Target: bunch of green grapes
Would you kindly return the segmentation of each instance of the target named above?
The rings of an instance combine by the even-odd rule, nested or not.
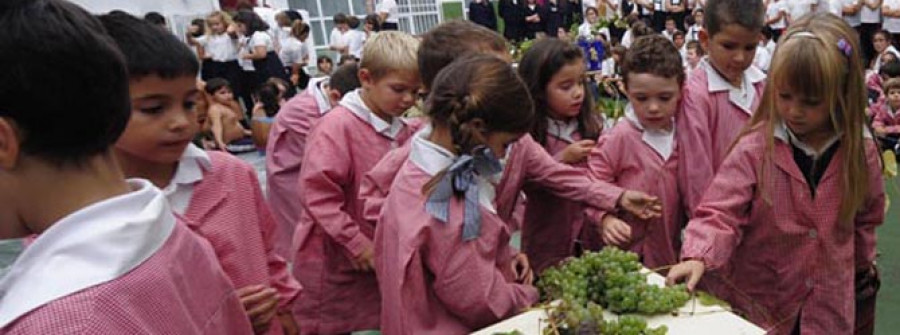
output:
[[[599,252],[589,252],[560,266],[546,270],[542,274],[539,286],[546,300],[555,300],[559,299],[583,306],[591,302],[598,304],[616,313],[637,313],[649,315],[668,313],[685,304],[690,298],[684,286],[660,287],[646,283],[646,274],[639,273],[642,267],[638,260],[637,254],[608,246]]]
[[[563,300],[553,311],[550,320],[555,324],[543,330],[544,335],[665,335],[668,331],[664,325],[657,328],[649,328],[644,320],[638,317],[624,316],[615,320],[604,320],[602,307],[592,302],[582,305],[576,304],[570,301]]]

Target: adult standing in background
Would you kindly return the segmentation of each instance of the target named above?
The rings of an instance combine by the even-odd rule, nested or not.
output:
[[[497,31],[497,24],[495,11],[492,3],[488,0],[472,0],[469,5],[469,19],[473,22],[494,31]]]
[[[382,21],[382,30],[399,30],[399,12],[396,0],[382,0],[376,7],[376,12],[380,17]]]
[[[505,38],[511,41],[521,41],[525,35],[525,26],[524,5],[519,2],[524,0],[500,0],[498,9],[500,17],[503,19],[505,25],[503,34]]]

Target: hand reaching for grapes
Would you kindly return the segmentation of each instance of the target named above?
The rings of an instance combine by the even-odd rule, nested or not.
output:
[[[627,190],[621,196],[618,203],[619,207],[641,219],[649,219],[656,218],[661,216],[662,205],[658,197],[648,195],[642,192]]]
[[[705,270],[705,266],[702,261],[694,260],[687,260],[676,265],[669,270],[666,280],[666,285],[673,285],[681,281],[686,281],[686,286],[689,291],[693,292],[698,282],[701,278]]]
[[[521,284],[526,285],[533,285],[533,273],[531,268],[526,254],[522,253],[518,253],[513,259],[511,263],[512,270],[515,278],[515,281]]]
[[[628,224],[616,217],[611,215],[606,215],[601,222],[601,233],[602,241],[606,244],[616,246],[622,248],[628,245],[631,240],[631,228]]]
[[[585,159],[589,154],[596,144],[595,141],[589,140],[582,140],[573,143],[569,145],[561,152],[560,157],[561,162],[568,164],[573,164],[581,161]]]

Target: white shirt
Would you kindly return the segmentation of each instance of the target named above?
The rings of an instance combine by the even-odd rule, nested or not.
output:
[[[249,39],[248,44],[249,48],[254,49],[257,47],[265,47],[266,52],[271,52],[275,51],[273,40],[269,33],[262,31],[257,31],[252,34]]]
[[[805,153],[804,154],[815,159],[819,158],[832,146],[840,139],[841,134],[839,133],[834,134],[821,148],[820,150],[817,150],[808,145],[798,138],[796,136],[786,125],[783,120],[775,125],[774,130],[774,136],[785,143],[793,145]]]
[[[883,29],[895,34],[900,32],[900,18],[896,17],[891,17],[883,16]],[[900,0],[884,0],[883,6],[887,7],[892,10],[900,9]]]
[[[577,132],[578,128],[578,120],[574,118],[567,121],[556,120],[551,118],[547,118],[548,123],[548,127],[547,132],[555,137],[568,143],[572,143],[575,142],[573,135]]]
[[[391,23],[398,24],[398,16],[399,12],[397,4],[395,0],[382,0],[376,7],[376,13],[386,13],[389,15],[385,20],[386,23]]]
[[[346,35],[346,40],[348,44],[348,53],[358,59],[362,58],[363,47],[366,39],[366,36],[364,32],[357,30],[349,30]]]
[[[768,6],[767,5],[766,18],[767,20],[771,19],[775,17],[780,13],[785,13],[783,18],[779,20],[772,23],[769,28],[773,29],[778,30],[786,28],[787,24],[785,18],[787,15],[786,1],[791,1],[789,0],[781,0],[776,2],[770,2]]]
[[[817,11],[819,13],[830,13],[839,17],[843,16],[842,15],[842,9],[841,0],[818,0]]]
[[[874,10],[868,7],[864,4],[860,12],[861,23],[881,23],[881,7],[878,7]]]
[[[788,10],[791,17],[791,20],[795,21],[804,15],[810,12],[812,4],[816,3],[817,0],[783,0],[788,2]]]
[[[858,27],[861,23],[860,12],[859,10],[856,14],[852,15],[842,15],[845,22],[852,27]],[[841,4],[842,7],[847,6],[853,6],[859,3],[862,0],[842,0]]]
[[[891,52],[899,61],[900,59],[900,51],[897,50],[893,45],[889,45],[885,51],[877,56],[873,69],[874,73],[878,73],[882,64],[882,61],[881,61],[883,53]]]
[[[622,46],[626,48],[630,48],[630,47],[633,42],[633,34],[631,29],[628,29],[623,35],[621,42]]]
[[[765,47],[767,51],[768,51],[770,56],[774,56],[774,53],[777,46],[776,41],[775,43],[774,39],[770,39],[766,44]]]
[[[206,38],[198,41],[203,46],[205,54],[209,56],[213,61],[222,62],[233,61],[238,58],[239,43],[239,39],[233,39],[227,34],[221,34],[219,35],[206,35]]]
[[[329,46],[336,47],[344,47],[348,45],[348,41],[347,41],[346,37],[349,32],[342,32],[336,28],[333,28],[331,34],[329,41]]]
[[[685,44],[689,43],[688,42],[696,40],[699,41],[699,32],[703,28],[696,24],[690,27],[685,35]]]
[[[279,56],[282,62],[286,67],[302,63],[304,58],[308,56],[308,50],[306,50],[306,45],[299,41],[298,39],[293,37],[283,40],[279,54]]]
[[[608,57],[602,62],[601,67],[601,76],[606,77],[611,77],[615,76],[615,69],[616,63],[614,58],[612,57]]]
[[[771,59],[771,55],[765,47],[761,45],[758,45],[754,59],[753,65],[764,72],[767,72],[769,68]]]
[[[752,105],[756,97],[756,92],[754,84],[766,80],[766,75],[754,66],[750,66],[747,70],[744,71],[740,87],[735,87],[719,74],[708,61],[706,56],[698,66],[703,66],[708,76],[708,88],[709,92],[729,92],[729,101],[749,115],[753,115]]]
[[[675,133],[674,118],[672,120],[672,129],[668,131],[661,129],[645,129],[637,117],[632,105],[630,103],[625,106],[625,118],[637,128],[642,131],[642,141],[650,147],[666,161],[670,158],[674,150],[675,143],[674,138]]]
[[[168,239],[175,227],[176,221],[162,192],[146,180],[132,179],[128,181],[132,192],[99,201],[65,216],[41,234],[29,247],[25,248],[10,268],[8,274],[0,280],[0,330],[20,317],[46,304],[86,289],[112,281],[130,272],[156,253]]]
[[[237,60],[243,71],[248,71],[250,72],[255,71],[255,67],[253,65],[252,60],[239,57]],[[246,49],[249,42],[249,37],[240,37],[239,42],[242,48]]]
[[[169,184],[162,190],[174,212],[183,215],[189,204],[192,197],[195,184],[201,181],[204,177],[203,172],[211,168],[211,162],[207,153],[192,143],[191,142],[186,148],[178,163],[175,174]]]
[[[402,129],[404,125],[399,117],[393,117],[390,123],[385,121],[373,113],[365,104],[362,100],[360,95],[361,89],[357,89],[347,93],[342,99],[339,104],[347,108],[356,115],[370,125],[378,133],[392,140],[392,145],[396,145],[396,137]]]

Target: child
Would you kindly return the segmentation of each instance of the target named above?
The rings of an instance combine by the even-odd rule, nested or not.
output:
[[[256,78],[253,88],[250,92],[254,92],[270,78],[274,77],[279,78],[285,81],[290,81],[289,75],[285,72],[283,64],[275,51],[274,44],[272,38],[268,32],[269,26],[255,12],[247,10],[242,10],[235,15],[234,20],[236,27],[238,33],[248,38],[241,56],[243,59],[252,61],[255,72]],[[291,87],[289,95],[293,95],[294,90]]]
[[[693,19],[693,23],[687,28],[686,35],[686,41],[700,40],[700,32],[704,26],[704,18],[705,8],[696,8],[691,16]],[[686,18],[686,22],[688,21]]]
[[[883,29],[888,31],[892,35],[891,39],[892,43],[900,43],[900,0],[884,0],[882,5],[883,23]]]
[[[686,46],[685,70],[688,78],[692,75],[698,67],[702,59],[705,55],[703,49],[698,41],[690,41]]]
[[[766,12],[765,23],[767,27],[771,29],[772,34],[772,38],[774,41],[778,41],[783,31],[787,26],[786,20],[788,8],[787,0],[769,0],[766,6]]]
[[[663,214],[659,219],[641,220],[627,215],[619,217],[607,214],[599,223],[603,243],[635,252],[640,255],[643,264],[649,268],[657,268],[677,263],[680,244],[680,233],[684,223],[677,181],[678,156],[675,139],[674,119],[681,97],[681,89],[686,76],[677,50],[661,36],[653,35],[637,39],[627,54],[622,65],[624,85],[631,102],[625,112],[626,122],[619,122],[611,132],[600,138],[589,159],[590,171],[596,179],[613,183],[620,187],[644,191],[659,198],[663,204]]]
[[[522,211],[522,189],[526,183],[540,185],[558,197],[578,201],[597,209],[622,209],[646,218],[658,216],[659,207],[656,199],[640,192],[625,191],[607,183],[593,181],[582,171],[557,161],[527,134],[509,148],[507,156],[502,158],[504,169],[502,175],[492,181],[496,186],[496,196],[494,200],[498,215],[514,230],[518,228]],[[489,53],[510,61],[503,38],[496,33],[470,22],[462,21],[450,21],[434,28],[424,35],[419,54],[420,69],[425,88],[429,89],[437,74],[457,58],[474,53]],[[373,223],[378,220],[385,199],[397,173],[410,154],[410,144],[389,152],[364,178],[359,193],[363,206],[365,219]],[[592,217],[599,217],[600,213],[592,211],[586,214]]]
[[[872,42],[875,53],[875,57],[872,68],[875,73],[879,72],[881,66],[884,62],[884,55],[889,53],[895,57],[893,58],[900,58],[900,52],[892,45],[892,41],[890,33],[884,30],[877,30],[872,37]]]
[[[535,105],[536,120],[530,134],[556,160],[583,171],[587,170],[587,156],[602,131],[602,121],[593,111],[592,97],[586,92],[584,79],[586,70],[583,53],[576,45],[555,39],[539,40],[525,53],[518,66],[520,76],[527,86]],[[585,223],[583,203],[553,196],[551,191],[536,185],[526,185],[525,192],[528,203],[526,207],[522,237],[522,247],[536,273],[541,273],[545,268],[555,265],[560,261],[576,253],[576,242]],[[553,218],[552,223],[546,219]]]
[[[105,334],[250,334],[251,330],[233,288],[208,245],[189,231],[180,217],[173,216],[163,193],[144,179],[125,179],[110,148],[126,127],[129,118],[128,73],[121,54],[95,17],[68,1],[48,0],[21,0],[0,2],[0,25],[18,33],[0,35],[0,70],[0,158],[1,240],[36,235],[36,239],[17,257],[0,281],[0,333],[12,335],[78,333]],[[190,50],[181,45],[193,72],[187,79],[192,85],[199,65]],[[50,100],[47,90],[55,92]]]
[[[299,215],[299,210],[297,183],[308,134],[316,121],[335,106],[345,94],[360,87],[356,64],[339,67],[330,78],[312,81],[307,89],[284,104],[273,122],[266,148],[267,197],[278,226],[275,248],[277,254],[287,257],[292,256],[290,249],[294,231]]]
[[[348,54],[359,60],[362,56],[363,46],[366,40],[366,33],[358,29],[361,22],[356,16],[348,16],[348,26],[349,30],[347,32],[348,50]]]
[[[758,46],[764,7],[760,0],[709,0],[706,9],[710,14],[700,35],[700,42],[709,55],[702,60],[687,82],[681,114],[677,119],[679,147],[684,153],[680,157],[680,186],[690,215],[727,154],[739,131],[747,122],[759,104],[766,74],[751,66]]]
[[[623,88],[621,84],[621,73],[619,65],[626,54],[627,50],[624,46],[619,45],[612,47],[609,57],[602,63],[601,74],[601,81],[603,89],[603,93],[606,97],[617,98],[624,98],[623,92]]]
[[[490,55],[477,55],[458,60],[442,70],[435,80],[427,105],[432,124],[416,134],[411,141],[409,158],[402,166],[386,200],[383,213],[376,227],[376,267],[383,296],[381,325],[384,334],[467,334],[520,312],[538,300],[538,293],[531,285],[533,276],[525,256],[509,246],[511,231],[493,206],[494,187],[490,180],[503,171],[498,157],[504,157],[510,144],[529,131],[535,117],[527,88],[505,61]]]
[[[339,59],[343,56],[349,54],[349,37],[348,33],[349,31],[348,18],[346,14],[342,13],[338,13],[333,16],[334,27],[332,30],[329,41],[329,49],[336,52],[335,58]]]
[[[670,16],[665,19],[665,28],[662,32],[662,35],[666,38],[671,41],[673,41],[674,34],[677,30],[676,27],[675,18],[674,16]]]
[[[265,155],[265,151],[270,130],[272,124],[275,116],[285,101],[285,94],[289,84],[277,78],[270,78],[257,92],[257,101],[254,107],[253,118],[251,121],[251,130],[253,142],[257,150],[261,155]]]
[[[304,296],[294,308],[304,333],[340,333],[379,328],[380,297],[373,267],[373,227],[361,218],[361,203],[357,196],[361,177],[390,150],[405,142],[413,132],[398,117],[415,103],[420,85],[416,55],[418,41],[409,34],[387,30],[376,35],[365,45],[358,75],[363,88],[346,94],[336,108],[322,117],[309,135],[307,147],[316,149],[305,151],[299,178],[298,191],[302,190],[300,219],[294,236],[294,273],[305,286]]]
[[[310,78],[306,72],[305,68],[309,61],[309,51],[306,47],[306,42],[310,33],[310,26],[298,19],[291,28],[289,37],[282,42],[281,48],[279,55],[282,61],[285,66],[285,70],[290,73],[290,82],[295,86],[304,89],[308,83]]]
[[[300,290],[299,284],[288,274],[286,262],[272,252],[273,221],[261,193],[255,171],[247,164],[228,154],[203,151],[189,143],[197,131],[196,116],[191,108],[199,91],[195,86],[196,64],[189,50],[169,33],[161,31],[125,13],[103,15],[100,19],[125,56],[129,70],[132,115],[124,132],[115,145],[116,158],[121,163],[126,176],[147,178],[155,185],[161,188],[173,211],[185,218],[188,227],[211,244],[223,268],[235,287],[256,333],[280,334],[283,326],[288,330],[297,328],[288,309]]]
[[[683,56],[684,47],[686,43],[685,36],[684,32],[680,31],[681,30],[677,30],[673,33],[672,37],[672,41],[676,48],[680,53]]]
[[[894,78],[886,81],[884,85],[884,90],[886,97],[886,103],[874,111],[874,119],[872,125],[874,132],[878,136],[884,150],[896,150],[897,145],[900,138],[900,114],[897,113],[900,108],[900,79]]]
[[[900,61],[894,61],[883,64],[877,74],[873,73],[868,76],[866,84],[868,92],[870,107],[867,111],[867,115],[871,116],[871,111],[881,108],[885,101],[886,96],[883,90],[883,86],[886,81],[892,78],[900,78]]]
[[[198,41],[201,54],[209,60],[203,60],[201,79],[208,80],[215,78],[223,78],[229,82],[236,96],[242,97],[244,93],[240,80],[242,71],[238,61],[239,40],[230,17],[226,12],[216,11],[207,16],[207,23],[209,27],[208,33],[203,40]]]
[[[221,78],[213,78],[206,83],[205,90],[210,98],[209,114],[209,118],[216,147],[219,150],[225,150],[235,153],[246,152],[244,139],[251,134],[250,130],[244,128],[240,122],[243,119],[239,104],[235,101],[229,82]]]
[[[318,58],[317,65],[317,69],[318,73],[317,73],[316,77],[326,77],[331,75],[332,69],[334,64],[332,59],[327,56],[323,56]]]
[[[368,14],[364,19],[364,28],[365,40],[370,39],[374,33],[380,32],[382,30],[381,23],[377,14]]]
[[[875,228],[883,221],[885,202],[878,151],[865,130],[865,99],[861,55],[855,33],[843,20],[830,14],[820,13],[807,16],[792,25],[785,34],[773,60],[771,82],[767,85],[761,106],[725,161],[686,230],[681,263],[669,271],[669,283],[685,278],[692,290],[702,275],[710,288],[725,288],[712,291],[770,334],[852,334],[855,326],[854,311],[863,311],[859,303],[875,297],[854,293],[854,286],[870,290],[864,283],[873,281],[875,250]],[[863,280],[854,285],[854,274]]]
[[[543,37],[546,26],[543,15],[544,11],[543,6],[537,3],[537,0],[524,0],[523,9],[525,21],[525,39],[534,39],[540,36]]]

